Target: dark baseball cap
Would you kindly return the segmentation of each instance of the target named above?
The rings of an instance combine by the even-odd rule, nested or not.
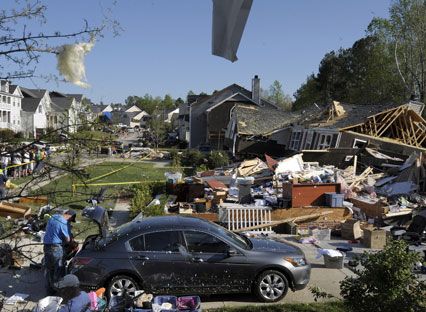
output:
[[[76,222],[76,214],[77,214],[75,210],[71,209],[68,209],[64,211],[65,212],[63,213],[71,216],[69,220],[71,222]]]

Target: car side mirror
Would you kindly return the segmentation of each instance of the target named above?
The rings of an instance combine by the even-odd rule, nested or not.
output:
[[[239,254],[237,250],[233,248],[230,248],[227,253],[228,254],[228,258],[229,257],[237,256]]]

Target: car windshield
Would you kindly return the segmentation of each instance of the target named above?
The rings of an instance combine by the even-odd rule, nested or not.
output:
[[[217,229],[221,235],[226,237],[229,240],[241,248],[248,250],[252,248],[252,246],[251,242],[248,238],[243,235],[239,235],[232,232],[228,230],[221,226],[217,225]]]

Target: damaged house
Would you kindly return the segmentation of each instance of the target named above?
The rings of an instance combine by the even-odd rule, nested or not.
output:
[[[231,119],[232,111],[241,106],[250,107],[260,111],[266,110],[276,112],[280,111],[275,105],[260,97],[260,79],[256,75],[252,80],[252,92],[236,84],[233,84],[219,91],[214,92],[211,96],[203,97],[199,98],[189,106],[189,148],[197,148],[206,144],[213,149],[224,150],[232,150],[232,145],[229,140],[225,137],[229,123]],[[186,118],[182,115],[181,118]]]
[[[324,106],[314,105],[307,109],[288,113],[286,121],[281,123],[281,128],[273,131],[266,135],[268,142],[278,145],[284,149],[281,155],[285,155],[285,151],[291,152],[311,150],[325,150],[330,148],[349,149],[363,148],[370,145],[382,150],[392,151],[397,154],[409,155],[414,151],[425,151],[426,143],[426,121],[421,117],[424,107],[423,103],[411,101],[403,105],[389,104],[365,105],[354,105],[334,101],[330,105]],[[261,114],[251,119],[261,118]],[[243,125],[240,117],[239,126]],[[272,116],[269,121],[273,122]]]
[[[228,146],[233,155],[261,155],[265,153],[274,156],[282,156],[287,146],[277,140],[273,141],[273,136],[276,131],[285,127],[295,120],[299,117],[292,113],[272,108],[251,106],[247,105],[238,105],[232,111],[225,135],[225,145]]]

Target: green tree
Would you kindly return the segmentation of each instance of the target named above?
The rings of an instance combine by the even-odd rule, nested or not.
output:
[[[294,95],[295,99],[294,108],[297,109],[317,103],[327,103],[334,100],[356,104],[371,104],[392,102],[399,103],[407,99],[407,94],[402,83],[399,78],[393,61],[393,57],[389,52],[388,46],[384,44],[377,38],[373,36],[368,36],[355,42],[351,48],[332,51],[326,54],[320,63],[319,70],[317,75],[313,74],[308,77],[306,82],[298,89]]]
[[[424,102],[426,95],[426,1],[422,0],[395,0],[391,6],[389,11],[390,15],[389,19],[379,18],[374,18],[368,28],[369,32],[379,38],[385,44],[392,48],[396,68],[401,79],[406,89],[410,94],[416,95]]]
[[[161,107],[164,109],[169,109],[174,108],[175,105],[173,104],[175,103],[171,95],[167,94],[164,97],[164,98],[161,103]]]
[[[161,102],[161,98],[155,98],[149,94],[146,94],[142,97],[138,97],[136,101],[136,105],[141,109],[145,111],[149,114],[152,114],[156,108],[157,107],[159,106]]]
[[[345,101],[357,104],[371,104],[391,102],[400,103],[407,99],[408,95],[402,82],[399,78],[397,72],[394,62],[392,53],[387,45],[382,42],[375,36],[368,36],[355,42],[349,52],[347,70],[347,76],[349,80],[347,86],[347,91]]]
[[[165,140],[165,136],[167,131],[167,127],[162,116],[162,111],[159,107],[155,108],[151,115],[151,118],[148,123],[151,136],[153,140],[154,146],[155,149],[158,150],[159,145],[163,143]]]
[[[376,253],[365,253],[361,259],[362,270],[358,271],[356,277],[346,277],[341,283],[341,294],[345,302],[351,311],[364,312],[376,311],[377,312],[386,312],[390,311],[401,312],[418,312],[426,310],[426,283],[420,280],[413,274],[412,270],[414,266],[421,258],[419,254],[407,250],[408,246],[403,240],[395,240],[386,246],[384,250]]]
[[[140,97],[136,96],[128,96],[125,100],[125,104],[126,108],[129,108],[135,105],[139,106],[138,105],[138,101],[140,100]]]
[[[284,93],[283,89],[282,88],[282,84],[277,80],[275,80],[272,84],[269,89],[269,93],[268,100],[269,100],[277,105],[283,109],[287,110],[291,110],[292,105],[292,101],[290,96]]]
[[[187,94],[187,96],[191,96],[196,94],[191,90],[189,90]]]
[[[307,77],[306,82],[302,84],[300,88],[294,93],[295,101],[293,107],[295,110],[312,105],[315,103],[322,103],[323,101],[320,90],[321,88],[320,84],[317,78],[314,74]]]
[[[185,103],[183,99],[179,97],[180,98],[177,98],[174,104],[175,107],[179,107],[181,105]]]

